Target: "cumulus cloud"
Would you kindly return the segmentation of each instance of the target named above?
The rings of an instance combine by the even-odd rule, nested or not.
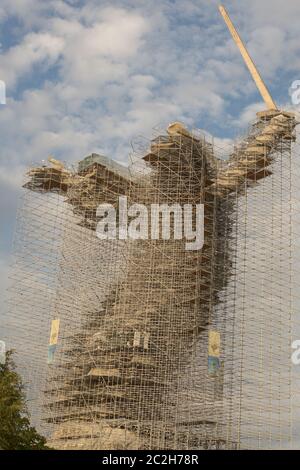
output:
[[[252,103],[241,110],[241,112],[236,120],[233,121],[235,126],[239,128],[243,129],[248,125],[255,120],[256,114],[259,111],[261,111],[266,108],[263,102],[255,102],[257,103]]]
[[[50,67],[55,63],[64,47],[64,41],[60,38],[54,36],[48,33],[29,33],[24,38],[21,44],[11,48],[1,56],[0,73],[1,79],[5,81],[10,89],[14,87],[19,79],[21,81],[28,72],[32,72],[32,68],[38,63],[42,63],[46,67]]]
[[[205,127],[205,122],[212,128],[215,122],[226,122],[225,128],[229,128],[230,115],[226,110],[230,101],[256,91],[216,9],[216,2],[203,1],[202,7],[195,1],[189,2],[183,10],[179,1],[172,2],[165,0],[159,8],[154,8],[153,2],[120,1],[104,2],[101,9],[93,1],[77,6],[77,2],[49,1],[47,23],[44,9],[36,9],[40,22],[34,16],[37,32],[25,32],[17,44],[3,52],[0,73],[6,81],[12,96],[26,75],[30,84],[15,98],[8,97],[9,104],[0,117],[0,122],[7,133],[6,145],[12,160],[18,162],[21,148],[23,164],[43,158],[50,152],[65,160],[77,159],[92,151],[108,153],[116,159],[126,161],[131,139],[141,133],[151,135],[151,130],[158,122],[165,123],[175,119],[180,119],[195,127]],[[5,2],[3,7],[7,14],[20,16],[23,10],[23,3],[13,2],[14,7]],[[30,87],[31,74],[45,75],[38,87]],[[258,39],[251,47],[259,49],[260,43]]]

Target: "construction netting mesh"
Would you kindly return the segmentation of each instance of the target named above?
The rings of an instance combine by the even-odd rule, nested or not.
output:
[[[294,117],[287,113],[261,112],[245,138],[233,148],[229,160],[222,159],[223,149],[219,149],[198,132],[189,132],[178,123],[169,126],[167,134],[157,133],[147,147],[138,146],[130,172],[93,153],[75,172],[56,164],[32,168],[27,176],[16,235],[14,277],[7,319],[12,333],[7,343],[16,349],[19,368],[27,384],[30,409],[34,423],[47,436],[49,445],[59,449],[132,449],[289,448],[297,445],[298,394],[297,369],[291,362],[291,345],[300,331],[297,321],[300,212],[298,208],[300,181]],[[120,196],[126,196],[128,205],[140,204],[147,210],[140,209],[139,224],[148,224],[151,204],[173,207],[170,239],[148,235],[138,240],[114,239],[102,240],[97,237],[98,205],[105,203],[117,208]],[[185,238],[174,237],[176,208],[204,204],[204,244],[201,249],[187,250]]]

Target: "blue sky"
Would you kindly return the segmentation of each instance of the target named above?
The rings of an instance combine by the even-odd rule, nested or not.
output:
[[[1,218],[0,263],[1,288],[0,312],[4,310],[3,297],[6,286],[13,229],[22,176],[29,165],[47,158],[49,154],[68,163],[76,162],[92,152],[102,153],[122,163],[127,163],[132,141],[140,135],[151,138],[152,130],[157,125],[164,126],[175,120],[184,121],[189,127],[204,129],[216,137],[219,145],[231,143],[231,139],[242,133],[257,111],[263,108],[261,100],[221,17],[217,8],[218,2],[213,0],[109,0],[70,1],[52,0],[1,0],[0,9],[0,79],[5,81],[7,86],[7,104],[0,107],[1,148],[0,152],[0,204]],[[296,0],[263,0],[242,1],[224,0],[226,6],[279,105],[290,107],[289,88],[293,80],[300,78],[300,2]]]

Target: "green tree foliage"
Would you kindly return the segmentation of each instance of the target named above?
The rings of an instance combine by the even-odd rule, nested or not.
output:
[[[27,409],[25,391],[20,375],[18,374],[12,357],[13,353],[11,350],[6,353],[6,360],[5,364],[0,364],[0,449],[5,450],[18,450],[41,449],[46,449],[45,442],[45,438],[38,434],[35,428],[30,425],[29,414]]]

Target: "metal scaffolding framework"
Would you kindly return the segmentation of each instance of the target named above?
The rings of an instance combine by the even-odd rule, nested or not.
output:
[[[289,113],[273,110],[259,113],[247,136],[237,144],[228,160],[221,159],[223,149],[218,149],[198,132],[189,132],[180,122],[170,125],[166,134],[156,134],[145,151],[141,145],[129,170],[95,153],[80,162],[77,172],[70,170],[54,160],[49,166],[34,167],[28,173],[18,222],[15,246],[16,259],[9,313],[10,330],[15,336],[7,342],[17,349],[19,367],[28,385],[31,413],[35,423],[48,437],[49,446],[60,449],[124,449],[291,448],[297,440],[297,384],[291,359],[291,344],[297,332],[298,282],[297,262],[299,257],[298,240],[300,234],[298,149],[295,140],[295,117]],[[169,205],[204,204],[204,245],[201,250],[187,251],[184,239],[100,240],[96,235],[97,207],[104,202],[117,207],[119,196],[127,196],[129,203]]]

